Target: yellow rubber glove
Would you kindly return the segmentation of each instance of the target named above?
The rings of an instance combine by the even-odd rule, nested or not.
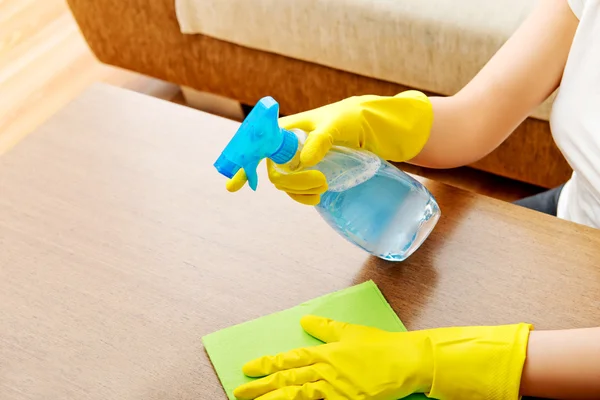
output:
[[[401,162],[413,158],[421,151],[428,139],[433,121],[432,105],[426,95],[417,91],[407,91],[392,97],[369,95],[353,97],[320,108],[279,119],[280,126],[286,129],[300,129],[308,133],[308,137],[300,155],[300,171],[288,174],[280,174],[269,159],[267,166],[269,177],[276,187],[286,192],[297,201],[310,205],[317,205],[321,194],[327,190],[327,183],[324,175],[317,171],[302,171],[301,167],[311,167],[320,162],[333,145],[364,149],[376,154],[386,160]],[[227,190],[237,191],[246,183],[246,176],[241,169],[227,184]]]
[[[327,344],[319,346],[294,350],[275,356],[267,356],[250,362],[243,367],[243,372],[250,377],[265,377],[238,387],[233,393],[240,400],[299,400],[320,399],[333,400],[350,399],[395,400],[419,392],[436,399],[462,399],[510,400],[519,398],[519,388],[531,326],[526,324],[486,327],[445,328],[401,333],[392,333],[373,328],[348,324],[308,315],[300,321],[305,331]]]

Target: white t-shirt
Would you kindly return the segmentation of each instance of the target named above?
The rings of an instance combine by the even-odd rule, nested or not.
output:
[[[558,146],[575,172],[565,186],[560,196],[558,206],[558,217],[600,229],[600,0],[568,0],[573,11],[580,21],[569,55],[557,97],[554,104],[550,120],[553,136]]]

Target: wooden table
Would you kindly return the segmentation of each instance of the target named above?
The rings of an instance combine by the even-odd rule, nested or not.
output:
[[[600,326],[600,232],[430,181],[424,181],[438,200],[444,215],[428,241],[406,263],[392,264],[367,256],[329,229],[312,208],[298,205],[271,187],[263,173],[258,190],[229,194],[224,189],[225,181],[211,165],[239,124],[186,108],[107,86],[93,87],[0,160],[0,399],[11,399],[220,399],[225,397],[201,344],[200,336],[372,278],[410,329],[467,324],[497,324],[524,321],[535,323],[538,329]]]

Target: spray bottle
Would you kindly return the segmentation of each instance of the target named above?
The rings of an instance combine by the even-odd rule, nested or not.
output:
[[[323,219],[335,230],[349,241],[373,255],[389,261],[404,261],[423,243],[435,226],[440,216],[438,204],[429,191],[419,182],[376,155],[365,150],[334,146],[320,163],[310,169],[319,170],[326,176],[328,187],[316,209]],[[298,167],[299,155],[307,134],[300,130],[288,130],[278,127],[279,105],[272,97],[265,97],[259,101],[237,131],[214,165],[221,175],[231,178],[243,167],[252,190],[257,190],[258,178],[256,170],[260,161],[265,158],[271,159],[282,173],[290,173]]]

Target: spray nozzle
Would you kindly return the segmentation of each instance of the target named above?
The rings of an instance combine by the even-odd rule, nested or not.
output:
[[[293,158],[298,148],[298,139],[293,132],[280,128],[278,123],[279,111],[279,104],[271,97],[264,97],[257,103],[214,164],[219,173],[231,179],[242,167],[245,171],[250,187],[255,191],[257,187],[258,179],[256,170],[260,161],[265,158],[269,158],[277,164],[285,164]]]

